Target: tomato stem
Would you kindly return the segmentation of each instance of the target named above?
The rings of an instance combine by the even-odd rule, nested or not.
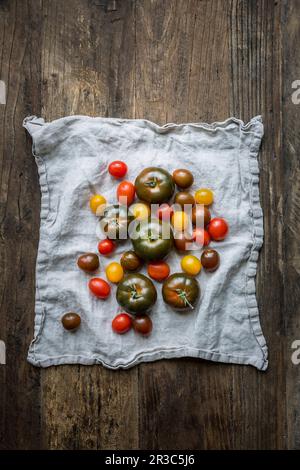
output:
[[[157,185],[157,178],[154,177],[153,179],[145,183],[145,185],[150,187],[153,188]]]
[[[176,292],[182,301],[184,302],[185,306],[189,306],[192,309],[194,309],[194,307],[189,301],[187,297],[187,295],[185,291],[181,289],[175,289]]]
[[[135,285],[134,284],[131,288],[131,298],[134,300],[139,299],[141,296],[142,298],[142,296],[138,294],[137,289]]]

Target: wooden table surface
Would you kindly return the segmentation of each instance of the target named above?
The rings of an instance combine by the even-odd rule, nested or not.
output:
[[[0,197],[0,340],[6,341],[7,365],[0,365],[0,447],[6,449],[263,449],[300,448],[300,367],[291,363],[292,342],[300,338],[300,257],[299,240],[300,226],[299,105],[292,102],[292,83],[300,77],[300,0],[26,0],[0,0],[0,78],[7,86],[7,104],[0,106],[0,156],[1,160]],[[246,121],[258,114],[262,114],[265,125],[265,135],[259,159],[261,171],[261,201],[264,213],[265,241],[260,257],[257,280],[258,298],[263,328],[269,347],[270,365],[266,374],[247,366],[225,365],[190,359],[160,361],[137,366],[127,371],[111,371],[99,366],[62,366],[41,370],[26,363],[27,350],[33,335],[35,278],[35,264],[38,244],[40,199],[36,165],[31,154],[31,142],[22,126],[22,118],[33,113],[49,120],[73,114],[151,119],[159,123],[197,121],[213,122],[233,115]]]

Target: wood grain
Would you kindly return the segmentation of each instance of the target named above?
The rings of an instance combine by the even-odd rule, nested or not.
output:
[[[42,79],[43,83],[42,102],[43,114],[47,120],[67,115],[78,114],[112,116],[134,116],[134,104],[132,88],[134,82],[132,78],[134,58],[134,28],[133,7],[127,2],[120,10],[112,11],[102,8],[95,2],[67,0],[63,2],[57,0],[44,3],[43,13],[44,19],[42,45]],[[137,448],[138,442],[137,367],[127,372],[106,370],[102,367],[65,367],[52,368],[42,372],[42,413],[44,429],[44,446],[53,449],[76,449]]]
[[[300,449],[299,368],[291,362],[291,342],[299,338],[299,221],[300,191],[298,126],[300,107],[291,102],[291,82],[300,78],[300,63],[296,48],[300,38],[300,0],[102,0],[32,0],[24,1],[0,1],[0,77],[8,86],[7,106],[0,106],[0,155],[1,161],[0,198],[0,292],[1,298],[0,337],[7,343],[8,365],[0,367],[0,447],[13,449],[28,448],[72,449]],[[78,114],[146,118],[160,123],[190,121],[216,121],[234,115],[248,121],[253,115],[262,114],[265,126],[265,135],[260,155],[261,183],[261,201],[264,212],[265,242],[260,258],[257,281],[258,299],[263,326],[270,352],[270,368],[265,374],[248,367],[216,364],[190,359],[170,360],[140,365],[128,371],[109,371],[102,367],[62,366],[40,371],[28,365],[25,360],[33,329],[34,287],[34,268],[38,239],[39,209],[39,191],[35,164],[31,155],[30,142],[21,126],[23,117],[29,114],[41,114],[48,120],[71,114]]]
[[[293,0],[284,4],[283,13],[283,21],[285,25],[283,33],[283,49],[282,53],[283,61],[283,107],[282,111],[283,119],[282,135],[283,185],[282,194],[284,235],[282,244],[283,254],[284,297],[283,302],[284,322],[286,330],[287,369],[285,373],[286,381],[286,402],[288,447],[292,449],[300,449],[300,412],[299,408],[300,388],[300,364],[293,364],[291,358],[294,351],[291,346],[295,340],[300,340],[300,282],[300,246],[299,241],[300,219],[300,174],[299,157],[300,139],[299,132],[300,104],[293,102],[292,95],[296,90],[292,88],[293,81],[300,80],[300,58],[295,49],[295,44],[299,44],[300,34],[299,22],[300,18],[300,2]]]
[[[22,128],[22,118],[30,112],[39,114],[41,110],[40,97],[40,49],[39,44],[41,13],[39,2],[30,1],[25,3],[12,1],[1,2],[0,15],[0,77],[7,85],[7,99],[6,106],[0,106],[0,125],[1,129],[0,148],[1,165],[0,170],[0,294],[1,298],[0,323],[0,338],[6,342],[7,360],[6,366],[0,366],[1,417],[0,422],[0,448],[10,449],[21,448],[40,448],[41,433],[40,424],[40,372],[27,364],[26,359],[28,346],[31,339],[34,316],[35,263],[38,241],[40,197],[35,163],[31,153],[31,145]]]
[[[234,1],[231,5],[230,20],[231,81],[234,85],[231,95],[231,113],[247,121],[254,115],[261,114],[264,122],[265,133],[259,158],[261,202],[264,214],[264,244],[260,256],[256,285],[261,318],[269,349],[269,369],[266,374],[249,373],[234,369],[234,382],[239,393],[233,397],[235,418],[239,425],[235,443],[236,448],[282,448],[286,446],[285,423],[285,337],[283,301],[282,244],[283,229],[282,218],[282,183],[283,167],[281,133],[281,3],[266,0],[259,2]],[[268,415],[268,424],[263,418]]]
[[[137,59],[136,81],[137,117],[145,116],[149,119],[160,122],[202,121],[213,121],[227,117],[229,112],[229,99],[227,90],[229,85],[229,49],[223,44],[228,38],[228,13],[226,3],[221,1],[165,2],[159,0],[150,2],[137,1],[136,17],[137,31],[136,35]],[[233,387],[233,367],[213,365],[203,361],[183,359],[179,361],[164,361],[151,365],[141,365],[139,375],[139,398],[141,447],[149,449],[182,449],[229,448],[233,445],[231,432],[232,403],[228,399]],[[218,33],[214,36],[211,27],[211,18],[217,18]],[[149,429],[150,432],[142,433],[142,429]],[[160,11],[159,15],[154,13]]]

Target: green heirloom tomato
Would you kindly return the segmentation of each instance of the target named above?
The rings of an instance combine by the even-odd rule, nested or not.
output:
[[[137,177],[135,181],[136,195],[137,193],[138,198],[149,203],[160,204],[168,201],[172,196],[174,192],[175,188],[174,182],[171,175],[165,170],[160,168],[154,167],[150,167],[143,170]]]
[[[200,296],[200,286],[197,280],[193,277],[185,273],[175,273],[170,276],[164,283],[162,289],[162,295],[165,302],[176,310],[180,311],[184,311],[193,310]]]
[[[105,208],[101,217],[100,221],[100,225],[103,232],[109,239],[114,240],[125,239],[127,238],[128,230],[129,223],[133,220],[133,216],[128,212],[128,208],[123,205],[110,205]]]
[[[163,259],[171,250],[173,246],[173,233],[170,224],[166,222],[162,222],[156,219],[144,220],[137,223],[135,233],[131,237],[132,244],[137,255],[141,258],[147,261],[157,261]]]
[[[142,274],[137,273],[126,275],[122,281],[118,285],[116,296],[117,301],[121,307],[125,309],[129,313],[134,314],[145,313],[154,305],[157,299],[157,292],[155,287],[151,280]]]

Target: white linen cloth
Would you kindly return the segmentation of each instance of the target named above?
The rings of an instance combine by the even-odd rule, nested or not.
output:
[[[40,237],[36,269],[36,294],[34,339],[29,350],[28,359],[33,365],[43,367],[68,363],[93,364],[98,363],[110,368],[127,368],[144,361],[188,356],[222,362],[252,365],[261,370],[267,369],[267,346],[261,330],[255,292],[256,261],[263,241],[263,219],[259,198],[259,170],[257,158],[263,132],[261,116],[254,117],[247,125],[235,118],[209,125],[200,123],[157,125],[151,121],[79,116],[72,116],[45,123],[43,119],[32,116],[24,119],[24,126],[33,138],[33,152],[38,167],[41,192],[41,214]],[[112,318],[120,311],[115,298],[116,285],[112,287],[112,295],[105,302],[95,298],[87,287],[90,276],[78,269],[76,262],[79,255],[89,251],[97,253],[98,238],[96,232],[98,220],[88,207],[91,194],[102,193],[110,203],[116,202],[116,188],[118,183],[112,179],[107,170],[109,163],[115,160],[125,160],[129,169],[126,179],[133,181],[141,170],[149,166],[163,167],[171,173],[177,168],[186,168],[192,171],[195,179],[192,190],[202,187],[212,188],[215,198],[211,211],[214,217],[223,217],[229,222],[230,232],[224,242],[212,242],[210,247],[218,249],[221,259],[220,268],[212,274],[202,270],[198,278],[201,288],[201,301],[193,312],[185,314],[176,313],[162,301],[161,285],[157,283],[158,299],[152,312],[153,332],[147,339],[131,331],[124,335],[116,335],[111,328]],[[81,328],[74,334],[64,330],[60,321],[63,314],[72,310],[82,316]],[[119,245],[117,251],[108,259],[101,256],[99,277],[105,278],[105,266],[113,260],[119,261],[121,254],[132,245],[128,242]],[[168,258],[172,273],[180,271],[180,255],[174,252]],[[200,256],[201,250],[191,253]]]

